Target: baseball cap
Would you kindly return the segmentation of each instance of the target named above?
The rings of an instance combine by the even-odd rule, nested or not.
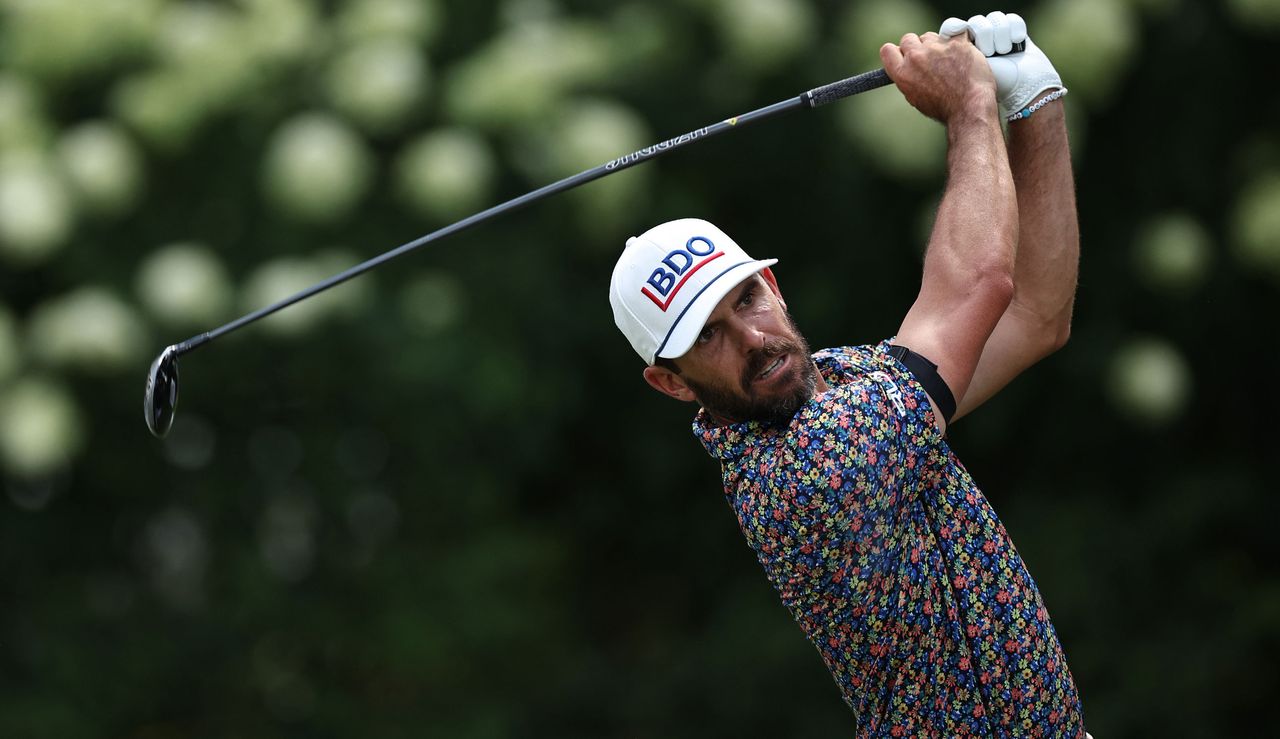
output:
[[[755,260],[718,227],[702,219],[686,218],[662,223],[629,240],[614,269],[610,285],[610,300],[616,324],[645,362],[652,365],[657,357],[678,358],[691,348],[709,316],[722,298],[745,279],[776,263],[777,259]]]

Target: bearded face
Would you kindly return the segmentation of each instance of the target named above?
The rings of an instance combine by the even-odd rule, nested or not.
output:
[[[731,422],[758,421],[769,423],[787,423],[800,407],[814,395],[817,383],[817,370],[810,357],[811,349],[789,313],[782,311],[786,329],[781,335],[767,338],[761,347],[747,353],[739,371],[723,373],[716,377],[697,379],[691,373],[682,376],[699,403],[712,417]]]
[[[746,280],[723,297],[706,320],[692,347],[676,360],[663,359],[644,370],[647,383],[672,398],[699,403],[714,420],[720,423],[755,421],[784,424],[815,394],[827,388],[811,357],[811,349],[788,312],[771,272],[767,270]]]

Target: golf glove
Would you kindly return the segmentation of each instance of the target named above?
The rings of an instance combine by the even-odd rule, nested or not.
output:
[[[944,37],[952,37],[966,34],[987,59],[997,82],[997,100],[1001,116],[1006,119],[1030,105],[1044,91],[1064,89],[1061,77],[1043,52],[1029,39],[1025,22],[1018,14],[995,11],[984,15],[976,15],[965,21],[952,17],[943,22],[938,34]],[[1013,45],[1020,42],[1026,44],[1023,52],[1009,53]]]

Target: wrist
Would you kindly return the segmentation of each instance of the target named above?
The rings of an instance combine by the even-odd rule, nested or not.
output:
[[[1036,95],[1022,108],[1007,115],[1005,120],[1010,124],[1028,119],[1034,114],[1043,117],[1059,116],[1063,115],[1061,99],[1067,94],[1068,90],[1064,87],[1059,86],[1054,88],[1047,89]]]
[[[950,131],[954,127],[973,125],[998,124],[999,118],[998,105],[989,87],[976,86],[963,95],[961,100],[944,123]]]

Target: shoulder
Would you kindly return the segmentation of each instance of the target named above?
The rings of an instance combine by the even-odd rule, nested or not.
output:
[[[907,371],[891,353],[893,337],[875,343],[858,345],[825,348],[813,353],[812,357],[826,379],[841,384],[875,372],[886,372],[896,378]]]
[[[881,344],[865,344],[824,348],[813,353],[812,358],[827,380],[839,382],[851,379],[856,375],[872,370],[879,361],[877,351],[882,353]],[[882,343],[887,347],[887,341]]]
[[[813,353],[814,360],[832,388],[828,392],[815,397],[808,414],[804,408],[796,418],[804,425],[823,425],[834,418],[836,426],[843,429],[876,427],[880,434],[906,432],[918,442],[929,443],[934,441],[932,411],[927,395],[906,367],[889,352],[892,338],[874,344],[829,348]]]

